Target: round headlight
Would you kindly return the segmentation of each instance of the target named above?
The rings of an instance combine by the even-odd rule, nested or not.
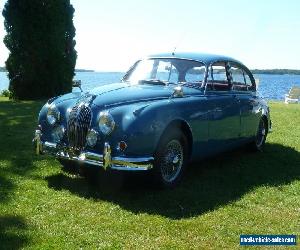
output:
[[[52,135],[53,142],[57,143],[61,141],[64,135],[65,131],[65,130],[64,126],[60,125],[61,126],[55,126],[52,131],[51,135]]]
[[[98,137],[98,133],[95,130],[91,129],[90,131],[89,129],[86,139],[88,146],[93,147],[96,145]]]
[[[113,130],[115,126],[115,122],[111,114],[107,111],[101,111],[99,117],[99,128],[101,132],[105,135],[109,135]]]
[[[53,103],[49,108],[47,112],[47,121],[49,124],[53,126],[53,125],[59,121],[60,117],[60,113],[57,108]]]

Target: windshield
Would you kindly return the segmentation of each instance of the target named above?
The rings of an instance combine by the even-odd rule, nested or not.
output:
[[[142,60],[136,63],[126,74],[123,80],[132,82],[134,84],[160,84],[158,85],[171,84],[194,83],[201,86],[204,80],[205,72],[205,65],[199,62],[190,60],[169,58],[156,58],[150,59]]]

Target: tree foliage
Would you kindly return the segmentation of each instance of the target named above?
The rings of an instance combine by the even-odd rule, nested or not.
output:
[[[14,98],[21,99],[37,99],[46,98],[65,93],[70,92],[72,88],[72,81],[77,55],[75,48],[75,30],[73,22],[74,9],[69,0],[8,0],[5,5],[2,13],[5,19],[4,25],[7,33],[4,39],[4,43],[10,52],[9,56],[6,62],[6,67],[10,81],[9,88]]]

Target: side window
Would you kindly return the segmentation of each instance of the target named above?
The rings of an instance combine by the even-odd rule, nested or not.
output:
[[[246,83],[244,70],[239,67],[240,66],[232,65],[230,69],[232,77],[232,89],[235,90],[242,91],[246,91],[247,89]]]
[[[224,64],[224,66],[218,65],[213,65],[212,68],[212,74],[213,72],[212,76],[214,81],[226,82],[227,80],[226,69]]]
[[[252,87],[252,83],[250,78],[248,74],[246,72],[244,73],[245,77],[246,84],[248,87]]]
[[[232,88],[233,90],[244,91],[252,90],[252,84],[250,76],[248,74],[241,66],[235,64],[231,66],[230,70],[232,77]]]
[[[237,67],[233,66],[234,67],[231,67],[232,83],[235,84],[240,84],[245,85],[244,71],[241,69]]]
[[[230,82],[228,80],[228,73],[226,70],[227,68],[225,62],[216,62],[218,63],[214,63],[210,68],[210,70],[207,83],[207,88],[208,90],[212,90],[223,91],[230,90],[231,86]]]
[[[185,77],[185,79],[187,82],[198,83],[202,83],[204,78],[205,71],[205,67],[204,65],[202,66],[195,66],[187,70]]]

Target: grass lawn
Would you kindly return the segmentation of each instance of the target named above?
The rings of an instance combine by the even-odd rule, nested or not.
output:
[[[7,249],[25,248],[42,249],[77,249],[81,248],[88,249],[102,248],[153,249],[189,248],[194,249],[234,249],[239,247],[239,234],[297,234],[299,248],[300,216],[300,105],[287,105],[275,102],[270,104],[274,131],[269,135],[264,153],[250,153],[244,150],[240,150],[221,155],[190,166],[182,184],[174,190],[156,190],[146,184],[147,178],[140,176],[133,176],[125,186],[121,188],[122,176],[105,173],[98,174],[99,184],[91,184],[85,179],[75,175],[63,173],[57,160],[45,156],[35,157],[31,142],[37,118],[42,102],[12,102],[5,98],[0,98],[0,248]]]

